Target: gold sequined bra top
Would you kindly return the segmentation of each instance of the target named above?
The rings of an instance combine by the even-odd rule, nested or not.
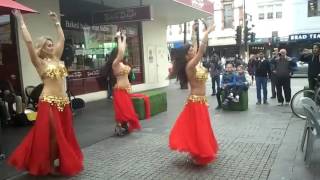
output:
[[[66,77],[68,75],[67,70],[64,64],[60,62],[58,63],[60,64],[50,64],[48,63],[46,68],[43,74],[42,73],[42,78],[47,77],[49,77],[51,79],[60,79]]]
[[[208,72],[206,68],[202,67],[197,67],[196,70],[196,80],[199,81],[206,81],[208,78]]]
[[[199,103],[207,105],[209,105],[208,102],[207,97],[205,96],[191,95],[189,95],[187,99],[186,105],[187,104],[191,102],[195,103]]]
[[[120,70],[120,71],[118,75],[116,76],[127,75],[128,75],[130,71],[130,67],[126,65]]]
[[[49,103],[49,104],[54,106],[57,107],[58,111],[63,111],[66,105],[70,103],[68,97],[64,97],[54,96],[45,95],[41,97],[40,98],[41,101]]]

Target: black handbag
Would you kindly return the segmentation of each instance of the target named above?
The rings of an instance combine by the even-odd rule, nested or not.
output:
[[[74,95],[71,101],[71,105],[72,109],[80,109],[85,107],[85,101],[84,100],[80,98],[75,98]]]
[[[72,94],[70,91],[67,91],[67,95],[68,94],[71,105],[71,107],[73,110],[80,109],[85,107],[85,101],[83,99],[79,98],[77,98],[73,95]]]

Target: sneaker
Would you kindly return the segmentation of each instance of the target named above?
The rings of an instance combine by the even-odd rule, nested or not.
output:
[[[258,101],[256,104],[257,105],[261,105],[261,102]]]
[[[239,96],[240,95],[236,95],[235,99],[238,103],[240,98]]]
[[[222,108],[219,104],[215,109],[218,110]]]
[[[263,103],[263,104],[267,104],[265,105],[269,104],[268,101],[265,100]]]
[[[281,102],[277,105],[279,106],[283,106],[283,102]]]
[[[215,96],[216,94],[217,93],[212,93],[211,96]]]
[[[231,98],[233,98],[233,93],[230,93],[228,97]]]
[[[227,100],[226,98],[224,102],[223,101],[223,106],[228,106],[229,102],[228,98]]]
[[[269,98],[274,99],[276,98],[276,96],[272,96]]]

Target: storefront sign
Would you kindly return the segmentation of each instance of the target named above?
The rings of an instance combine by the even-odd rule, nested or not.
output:
[[[206,12],[210,14],[213,14],[214,10],[213,3],[208,0],[173,0],[173,1],[183,4],[187,6],[192,7],[199,10]]]
[[[118,9],[114,9],[106,11],[101,12],[97,12],[93,14],[93,24],[107,24],[111,23],[130,22],[141,21],[152,20],[151,10],[150,6],[142,6],[138,7],[124,8]]]
[[[289,41],[294,41],[309,40],[320,40],[320,33],[311,33],[309,34],[298,34],[290,35],[289,37]]]
[[[86,73],[86,77],[96,77],[100,75],[100,70],[87,70]]]
[[[82,71],[69,71],[68,74],[68,79],[79,79],[84,77]]]

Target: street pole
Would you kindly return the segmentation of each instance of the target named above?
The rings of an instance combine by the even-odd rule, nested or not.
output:
[[[186,44],[187,38],[187,25],[185,21],[184,23],[184,44]]]
[[[243,27],[244,31],[246,29],[248,29],[248,25],[246,11],[246,0],[243,0],[243,4],[244,10],[243,9],[244,13],[244,29]],[[246,59],[246,53],[248,53],[248,43],[246,42],[244,42],[244,48],[243,59]],[[243,34],[245,35],[243,37],[245,41],[247,38],[248,37],[244,37],[248,35],[247,34]]]

